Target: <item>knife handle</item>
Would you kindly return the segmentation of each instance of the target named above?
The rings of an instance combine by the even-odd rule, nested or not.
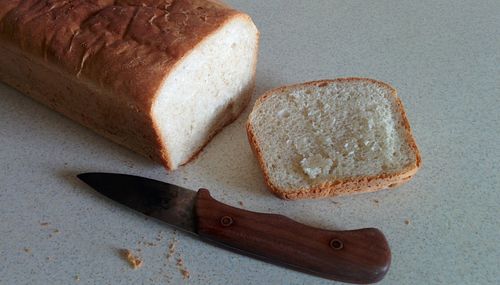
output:
[[[373,228],[345,231],[333,231],[320,229],[301,224],[281,215],[258,213],[244,210],[226,205],[213,199],[207,189],[199,189],[195,203],[196,229],[200,237],[256,258],[307,273],[329,279],[352,283],[366,284],[380,281],[388,271],[391,260],[391,253],[386,239],[380,230]]]

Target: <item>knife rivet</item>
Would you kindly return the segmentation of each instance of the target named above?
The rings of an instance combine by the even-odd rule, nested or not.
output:
[[[343,244],[342,241],[341,241],[337,239],[332,239],[330,242],[330,247],[334,249],[335,250],[339,250],[343,248]]]
[[[225,227],[227,227],[233,224],[233,219],[229,216],[223,216],[220,220],[221,225]]]

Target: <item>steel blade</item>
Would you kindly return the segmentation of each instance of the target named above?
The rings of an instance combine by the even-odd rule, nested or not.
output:
[[[144,214],[163,221],[171,225],[190,232],[195,233],[194,212],[194,203],[197,192],[174,185],[159,181],[141,177],[130,175],[110,173],[84,173],[76,176],[97,191],[107,197]]]

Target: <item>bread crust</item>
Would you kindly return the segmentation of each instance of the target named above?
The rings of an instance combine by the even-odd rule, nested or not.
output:
[[[256,137],[251,122],[251,113],[246,124],[246,129],[249,142],[263,172],[266,185],[273,194],[282,199],[289,200],[321,198],[373,192],[384,189],[397,187],[409,181],[415,174],[422,165],[421,156],[414,138],[402,103],[397,94],[396,89],[386,83],[368,78],[349,77],[330,80],[321,80],[284,86],[274,89],[268,91],[258,98],[255,104],[254,109],[276,93],[280,93],[290,88],[310,86],[316,86],[321,87],[333,82],[367,82],[378,85],[386,89],[391,90],[391,94],[395,99],[397,109],[400,113],[405,132],[405,138],[410,148],[415,155],[415,162],[407,166],[399,172],[374,176],[357,177],[348,179],[341,179],[333,181],[329,181],[314,185],[310,188],[286,189],[280,188],[272,182],[270,175],[266,166],[263,154]]]
[[[253,24],[248,15],[232,9],[218,1],[206,0],[119,0],[33,1],[8,0],[0,2],[0,79],[38,101],[108,138],[141,154],[161,163],[168,169],[174,169],[167,146],[161,140],[159,129],[155,124],[152,114],[153,105],[163,83],[175,69],[195,48],[230,22],[238,18]],[[234,114],[223,116],[217,130],[207,138],[206,145],[217,132],[242,111],[236,109]]]

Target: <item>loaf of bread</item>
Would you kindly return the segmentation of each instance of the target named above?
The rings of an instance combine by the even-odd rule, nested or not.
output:
[[[400,185],[410,179],[421,165],[421,159],[400,99],[396,96],[396,90],[387,84],[375,80],[359,78],[347,78],[343,79],[319,81],[284,87],[269,91],[258,99],[247,123],[248,138],[263,171],[269,189],[280,198],[287,199],[313,198],[369,192]]]
[[[205,0],[110,0],[34,1],[0,0],[0,80],[10,85],[40,102],[118,143],[162,163],[169,169],[174,169],[192,159],[221,128],[236,118],[248,102],[254,87],[254,79],[258,48],[258,32],[250,17],[217,1]]]

